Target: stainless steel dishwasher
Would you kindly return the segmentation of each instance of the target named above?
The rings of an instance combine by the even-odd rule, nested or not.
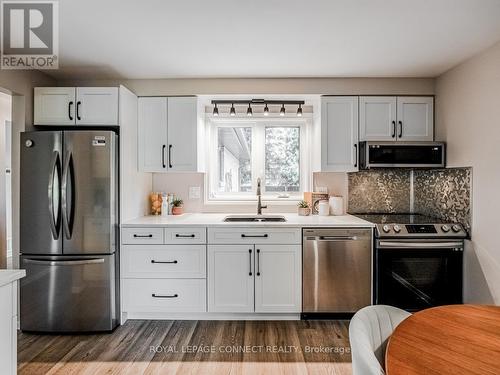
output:
[[[354,313],[361,308],[372,303],[372,247],[373,241],[371,229],[359,228],[323,228],[319,229],[303,228],[303,318],[307,318],[322,314]]]

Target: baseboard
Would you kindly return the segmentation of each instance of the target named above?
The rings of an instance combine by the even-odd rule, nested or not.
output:
[[[150,313],[129,312],[121,314],[126,314],[126,319],[141,320],[300,320],[300,313],[294,313],[286,314],[278,313],[280,314],[272,313],[274,314],[266,313],[206,313],[202,312],[198,313],[166,313],[162,312],[156,313]],[[122,320],[124,324],[123,318]]]

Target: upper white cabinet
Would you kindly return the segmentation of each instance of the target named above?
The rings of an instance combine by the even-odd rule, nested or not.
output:
[[[114,87],[78,87],[76,90],[76,125],[118,125],[118,88]]]
[[[68,125],[111,126],[119,126],[118,105],[118,87],[84,87],[80,88],[70,87],[42,87],[34,89],[34,125],[64,126]]]
[[[361,141],[432,141],[434,137],[434,120],[433,97],[424,96],[418,97],[407,97],[365,96],[359,98],[360,107],[359,110],[359,123],[360,135],[359,137]]]
[[[397,97],[397,104],[398,128],[397,140],[408,141],[433,141],[434,137],[434,101],[432,97]]]
[[[174,171],[196,171],[197,159],[197,98],[193,97],[168,97],[168,124],[167,128],[168,132],[168,158],[169,170]]]
[[[138,151],[139,165],[139,169],[148,172],[161,172],[167,170],[166,157],[167,137],[167,98],[159,97],[140,97],[138,100],[138,133],[139,147]]]
[[[363,141],[377,140],[375,141],[396,140],[397,104],[397,97],[374,96],[376,97],[359,97],[360,109],[360,121],[359,125],[360,133],[360,140]]]
[[[76,120],[75,112],[76,98],[76,92],[74,87],[43,87],[43,88],[34,88],[34,125],[74,125]]]
[[[357,153],[358,141],[358,96],[326,96],[322,98],[322,115],[321,140],[322,144],[321,151],[321,171],[358,171]]]
[[[197,97],[140,97],[139,102],[138,116],[139,128],[139,169],[148,172],[187,171],[197,171]]]

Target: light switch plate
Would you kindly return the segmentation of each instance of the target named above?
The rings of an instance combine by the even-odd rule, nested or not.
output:
[[[201,188],[198,186],[190,186],[189,189],[189,199],[200,199],[201,193]]]

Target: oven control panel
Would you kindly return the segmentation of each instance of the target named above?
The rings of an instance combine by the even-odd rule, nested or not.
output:
[[[463,238],[467,237],[467,233],[464,229],[461,224],[456,223],[438,224],[395,224],[377,224],[377,237],[381,238],[388,237],[393,238],[406,237],[410,238],[415,237],[425,237],[430,238],[434,237],[439,238]]]

